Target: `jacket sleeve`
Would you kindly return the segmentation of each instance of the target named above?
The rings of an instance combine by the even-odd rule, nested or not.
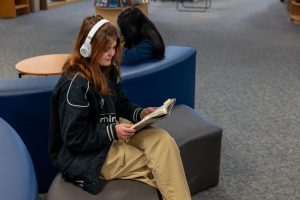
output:
[[[133,64],[147,60],[153,58],[153,52],[152,54],[153,48],[152,42],[148,39],[145,39],[134,47],[130,48],[124,48],[122,54],[122,65],[128,65]]]
[[[103,145],[107,145],[117,138],[117,136],[115,128],[115,124],[110,124],[106,125],[96,121],[94,116],[95,114],[95,110],[91,109],[91,105],[92,101],[88,98],[90,94],[89,82],[78,81],[76,80],[71,82],[69,86],[62,91],[64,91],[59,101],[59,115],[61,128],[61,132],[62,138],[64,142],[68,147],[74,151],[80,152],[84,152],[92,150],[96,150],[101,149]]]

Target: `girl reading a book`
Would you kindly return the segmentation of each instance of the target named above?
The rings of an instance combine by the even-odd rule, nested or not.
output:
[[[150,127],[140,130],[136,135],[136,130],[132,128],[132,124],[122,122],[122,118],[137,122],[156,109],[152,107],[142,108],[130,102],[123,91],[120,81],[120,63],[121,53],[120,36],[117,28],[99,15],[85,18],[76,41],[73,51],[63,67],[61,76],[52,94],[51,105],[49,143],[49,155],[52,163],[61,173],[65,180],[72,182],[90,193],[95,194],[99,192],[96,186],[102,184],[107,180],[116,179],[131,179],[143,182],[158,189],[165,200],[190,200],[191,198],[178,148],[173,138],[164,130]]]
[[[159,59],[164,58],[165,46],[162,37],[153,23],[142,11],[135,7],[128,7],[119,14],[117,21],[120,30],[125,43],[124,43],[122,64],[126,65],[133,64],[150,59],[155,58]]]

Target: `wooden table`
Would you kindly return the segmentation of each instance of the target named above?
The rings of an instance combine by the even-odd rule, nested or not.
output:
[[[70,54],[51,54],[47,55],[43,55],[29,58],[22,60],[15,65],[16,69],[19,73],[19,76],[21,79],[22,75],[34,75],[39,76],[56,75],[60,74],[62,68],[69,55]]]

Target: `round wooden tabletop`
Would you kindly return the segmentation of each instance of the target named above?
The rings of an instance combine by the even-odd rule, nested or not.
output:
[[[21,61],[16,64],[16,69],[19,73],[21,75],[55,75],[60,74],[62,68],[65,62],[70,54],[50,54],[48,55],[44,55],[28,58]]]

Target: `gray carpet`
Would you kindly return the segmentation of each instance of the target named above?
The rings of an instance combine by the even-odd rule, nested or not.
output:
[[[222,152],[220,182],[218,186],[194,195],[192,200],[237,200],[244,199],[267,200],[300,200],[300,64],[300,27],[293,24],[289,21],[285,3],[275,0],[213,0],[211,9],[205,13],[177,12],[175,2],[150,1],[149,16],[158,27],[167,45],[185,45],[197,48],[197,80],[196,109],[203,112],[224,128]],[[92,0],[82,2],[51,10],[33,13],[27,16],[20,16],[15,19],[0,19],[0,76],[5,77],[17,77],[14,67],[16,62],[24,58],[43,54],[68,52],[72,46],[83,17],[94,13]]]

